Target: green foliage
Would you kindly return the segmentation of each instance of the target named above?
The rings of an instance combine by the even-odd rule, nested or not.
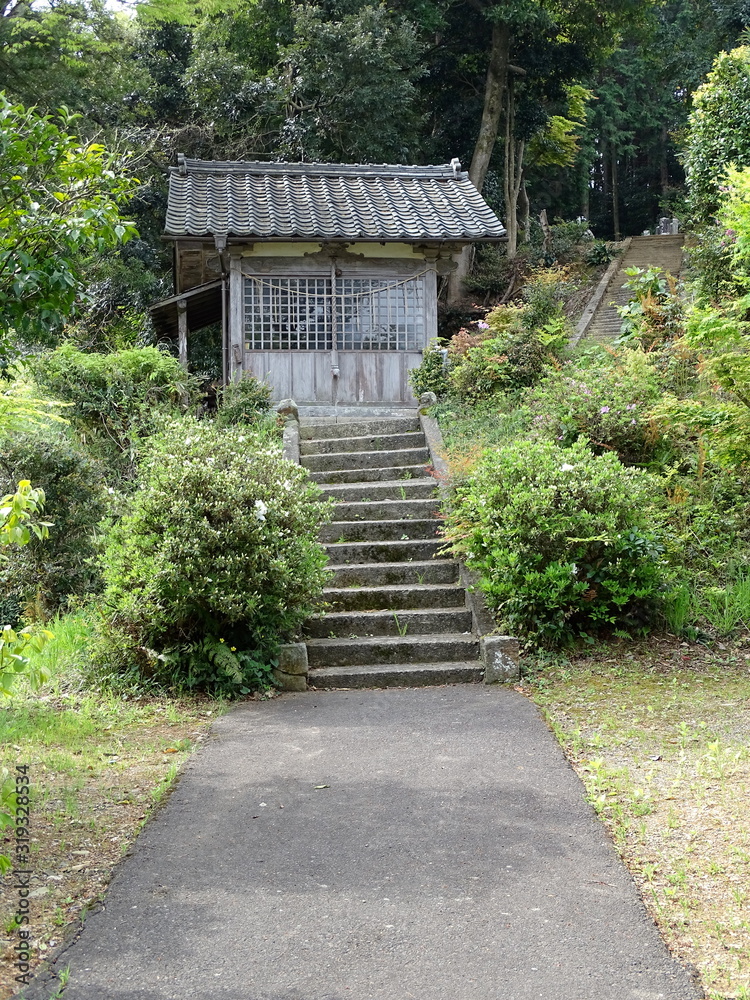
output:
[[[449,389],[449,383],[446,370],[446,359],[443,348],[438,339],[432,339],[424,349],[421,364],[409,372],[409,382],[416,396],[420,396],[426,392],[433,392],[439,397],[446,395]]]
[[[105,615],[93,657],[103,672],[152,676],[165,683],[194,684],[196,677],[211,678],[224,690],[232,682],[226,656],[219,662],[201,643],[224,640],[231,650],[249,658],[234,691],[247,685],[247,663],[269,662],[277,643],[290,637],[313,610],[325,578],[325,552],[316,540],[319,528],[329,509],[304,469],[282,459],[277,446],[271,447],[249,427],[222,428],[187,417],[170,421],[150,442],[141,464],[139,486],[124,517],[110,530],[105,550]]]
[[[623,285],[632,293],[628,302],[623,306],[615,307],[623,321],[619,343],[637,342],[645,349],[652,348],[656,344],[679,337],[684,329],[682,301],[674,278],[657,267],[645,270],[635,267],[626,269],[630,279]]]
[[[49,523],[36,519],[41,512],[45,502],[45,495],[42,489],[32,487],[30,481],[24,480],[19,483],[16,491],[3,497],[0,501],[0,545],[4,546],[13,544],[23,546],[29,543],[33,535],[42,540],[49,536]]]
[[[53,636],[49,630],[28,626],[20,630],[15,630],[9,625],[4,625],[0,631],[0,697],[10,697],[17,681],[22,676],[34,690],[50,679],[51,674],[43,663],[39,660],[38,655]]]
[[[734,247],[734,234],[727,231],[725,227],[715,223],[696,227],[694,239],[690,241],[686,250],[694,287],[700,300],[717,303],[726,298],[732,298],[741,292],[741,288],[732,266]]]
[[[447,524],[447,535],[452,551],[466,558],[468,566],[480,573],[480,586],[501,623],[540,643],[555,646],[604,627],[641,628],[648,620],[650,607],[661,586],[661,545],[648,526],[648,507],[658,487],[648,473],[624,468],[613,454],[593,456],[583,440],[564,450],[549,442],[519,442],[486,453],[468,477],[456,484]]]
[[[683,398],[667,392],[652,412],[652,417],[664,433],[682,445],[692,443],[704,458],[726,467],[740,469],[750,463],[750,329],[744,318],[748,304],[745,298],[721,307],[695,306],[688,312],[684,343],[700,354],[699,381],[695,393]]]
[[[252,425],[267,413],[271,394],[271,386],[257,379],[251,372],[245,372],[238,381],[232,381],[220,391],[216,419],[217,426],[228,427],[240,424]]]
[[[746,291],[750,291],[750,169],[739,170],[731,169],[727,173],[727,190],[718,216],[719,224],[723,227],[725,238],[731,248],[731,260],[735,280]]]
[[[583,437],[596,453],[614,451],[625,464],[643,464],[652,457],[656,439],[650,425],[649,412],[660,396],[660,387],[650,358],[639,351],[621,351],[615,359],[605,354],[598,354],[566,364],[558,371],[551,372],[534,388],[525,393],[523,400],[532,415],[532,427],[535,432],[558,441],[567,447]]]
[[[65,408],[59,401],[42,399],[34,392],[34,387],[19,376],[8,383],[4,391],[0,392],[0,435],[8,435],[18,432],[30,431],[56,423],[61,425],[66,422],[58,411]]]
[[[96,561],[98,549],[98,525],[106,513],[109,498],[101,466],[62,433],[37,431],[32,434],[18,434],[0,440],[0,491],[6,491],[20,479],[30,480],[45,492],[47,506],[54,511],[55,530],[47,542],[35,537],[22,549],[13,551],[0,566],[0,601],[4,606],[45,618],[59,609],[72,594],[81,596],[98,589],[100,576]],[[14,620],[6,614],[4,621]]]
[[[284,124],[282,151],[295,158],[331,160],[342,162],[412,162],[420,120],[415,82],[424,72],[420,63],[423,46],[412,23],[384,6],[368,5],[332,17],[329,11],[311,4],[297,8],[294,43],[285,50],[285,57],[294,69],[285,97],[286,107],[293,106],[300,110]]]
[[[572,331],[564,326],[565,321],[563,308],[565,303],[576,289],[577,284],[570,269],[562,266],[555,266],[535,270],[523,285],[522,298],[526,306],[521,317],[523,328],[536,333],[554,333],[562,323],[559,337],[554,341],[542,338],[544,345],[558,351],[567,340]],[[491,312],[487,318],[493,328],[493,315]]]
[[[87,353],[66,342],[52,352],[38,356],[31,365],[34,376],[51,394],[72,404],[66,414],[90,447],[95,446],[101,456],[116,468],[128,470],[134,461],[142,441],[158,427],[165,414],[181,411],[197,403],[200,396],[198,380],[188,375],[175,357],[153,347],[117,351],[107,354]]]
[[[728,168],[733,165],[740,168],[750,167],[750,46],[745,45],[718,55],[706,82],[695,93],[683,150],[691,211],[697,223],[708,223],[719,207],[722,196],[721,190]]]
[[[33,340],[43,339],[61,328],[75,306],[80,292],[81,255],[119,244],[135,233],[133,226],[121,218],[117,202],[135,188],[135,182],[128,177],[125,164],[99,144],[86,145],[67,131],[76,118],[61,111],[59,127],[51,118],[12,104],[0,93],[0,288],[0,350],[8,352],[10,333]]]
[[[198,690],[207,691],[216,696],[233,697],[271,688],[273,683],[273,669],[277,661],[264,653],[258,654],[240,650],[233,646],[229,646],[224,639],[209,635],[199,641],[183,645],[159,655],[160,672],[172,686],[185,691]]]
[[[500,393],[514,392],[535,384],[562,352],[570,336],[569,325],[562,311],[563,289],[569,285],[557,270],[541,271],[525,286],[523,306],[501,305],[487,313],[486,320],[478,323],[478,334],[463,330],[452,339],[448,349],[449,363],[447,377],[450,392],[460,400],[476,403]]]
[[[594,240],[589,245],[586,250],[584,259],[587,265],[594,267],[600,267],[608,264],[615,258],[609,244],[602,240]]]
[[[37,687],[50,676],[43,666],[31,664],[30,652],[39,653],[52,636],[48,631],[28,627],[16,632],[10,625],[3,625],[0,634],[0,696],[8,696],[19,677],[24,675],[33,687]],[[44,490],[32,487],[29,481],[20,481],[14,493],[7,495],[0,500],[0,546],[26,546],[34,536],[40,540],[48,537],[50,524],[38,519],[45,502]]]

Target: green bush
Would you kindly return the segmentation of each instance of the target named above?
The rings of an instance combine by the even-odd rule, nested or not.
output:
[[[637,464],[648,462],[660,437],[654,434],[649,417],[651,408],[659,397],[660,389],[649,356],[637,351],[622,351],[615,360],[608,354],[597,354],[566,364],[561,370],[552,372],[524,395],[524,401],[533,415],[532,426],[538,435],[550,437],[566,447],[582,437],[587,439],[594,452],[615,451],[625,464]]]
[[[45,493],[47,515],[53,526],[46,541],[32,537],[29,544],[8,554],[7,560],[0,564],[0,604],[6,611],[27,612],[33,617],[49,618],[73,595],[81,596],[100,589],[101,578],[96,559],[99,548],[98,525],[106,513],[109,498],[101,466],[61,433],[49,428],[35,433],[16,434],[0,441],[0,495],[11,492],[19,480],[29,480]]]
[[[251,425],[259,421],[268,411],[271,392],[271,386],[257,379],[252,373],[246,372],[238,381],[232,381],[219,392],[216,420],[217,426],[228,427],[240,424]]]
[[[725,226],[712,223],[698,228],[693,239],[687,244],[686,252],[694,287],[700,299],[710,302],[719,302],[724,299],[734,297],[742,290],[738,276],[733,273],[732,262],[735,246],[735,234]]]
[[[447,376],[446,363],[440,342],[436,339],[430,341],[424,350],[421,364],[409,372],[409,382],[417,398],[426,392],[433,392],[439,397],[446,395],[450,388]]]
[[[303,468],[282,459],[278,446],[271,446],[251,428],[222,428],[187,417],[171,421],[150,441],[141,464],[139,485],[127,514],[109,531],[104,558],[105,614],[93,657],[101,673],[151,676],[179,687],[204,686],[216,692],[238,692],[252,685],[259,663],[268,665],[279,642],[291,637],[313,610],[324,582],[326,556],[316,537],[329,508]]]
[[[197,403],[200,397],[198,380],[188,375],[175,357],[153,347],[123,350],[105,354],[83,352],[68,342],[53,351],[39,356],[30,365],[37,381],[54,396],[71,404],[65,413],[90,447],[95,447],[99,454],[115,468],[132,472],[140,442],[156,429],[164,415],[184,410]]]
[[[536,333],[545,331],[550,332],[550,325],[557,328],[564,317],[564,305],[578,287],[578,282],[574,279],[571,269],[559,266],[537,270],[529,277],[524,286],[522,295],[525,306],[522,315],[522,324],[525,330]],[[572,331],[567,329],[559,347],[569,338]],[[494,325],[491,312],[487,318],[490,326]]]
[[[631,628],[644,626],[661,583],[661,545],[649,529],[648,508],[658,488],[651,476],[639,470],[625,469],[613,454],[593,455],[583,440],[564,450],[550,442],[519,442],[486,453],[468,477],[456,484],[447,523],[447,536],[453,551],[466,557],[468,567],[479,572],[481,588],[502,625],[544,645],[558,646],[603,627]]]

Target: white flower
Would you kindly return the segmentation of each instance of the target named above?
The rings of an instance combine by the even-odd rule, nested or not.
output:
[[[255,500],[256,515],[256,519],[262,522],[266,520],[265,516],[268,508],[266,504],[261,500]]]
[[[565,463],[560,467],[560,471],[566,472],[573,471],[575,467],[573,465]]]
[[[572,564],[571,569],[571,575],[574,576],[576,575],[578,571],[578,566],[577,568],[576,564]]]

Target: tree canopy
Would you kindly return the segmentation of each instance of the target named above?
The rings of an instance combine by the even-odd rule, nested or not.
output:
[[[58,125],[50,116],[12,104],[0,93],[0,346],[7,356],[11,334],[26,340],[40,340],[61,327],[72,311],[81,290],[82,259],[89,253],[100,252],[123,242],[135,233],[134,226],[120,217],[119,200],[133,190],[136,182],[123,173],[123,162],[98,143],[81,144],[79,138],[67,130],[75,123],[72,115],[61,113]]]

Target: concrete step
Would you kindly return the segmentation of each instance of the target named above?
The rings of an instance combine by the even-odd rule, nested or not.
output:
[[[355,521],[336,521],[325,524],[321,527],[319,538],[323,543],[368,541],[373,542],[431,538],[437,535],[440,523],[435,517],[426,519]]]
[[[386,467],[406,467],[418,464],[426,465],[429,461],[429,450],[425,447],[377,452],[354,452],[301,456],[301,462],[302,466],[313,472],[345,470],[356,470]]]
[[[399,434],[414,432],[421,430],[418,415],[412,417],[400,418],[376,418],[359,420],[355,419],[345,420],[324,419],[318,420],[306,420],[302,418],[300,428],[300,438],[305,441],[315,439],[319,440],[327,438],[355,437],[359,436]]]
[[[363,483],[385,480],[389,481],[396,480],[425,479],[425,464],[401,466],[390,466],[379,468],[362,468],[316,471],[310,472],[310,477],[314,482],[330,484]]]
[[[425,439],[422,430],[408,433],[373,436],[325,438],[321,439],[301,440],[300,446],[302,455],[401,450],[425,447]]]
[[[338,689],[404,687],[413,687],[448,684],[480,683],[484,675],[483,665],[478,661],[423,664],[404,663],[387,665],[375,664],[321,668],[309,673],[309,684],[316,689]]]
[[[328,568],[332,571],[331,585],[338,590],[350,589],[355,601],[354,595],[369,588],[429,587],[435,585],[455,584],[458,580],[458,566],[455,561],[448,559],[430,559],[414,561],[366,563],[330,564]]]
[[[406,562],[410,560],[425,560],[433,558],[445,544],[441,539],[418,540],[395,540],[374,542],[370,541],[358,541],[325,544],[330,563],[337,565],[346,564]]]
[[[383,636],[406,636],[469,633],[472,627],[472,618],[470,610],[463,608],[437,608],[433,609],[400,609],[331,612],[309,620],[305,627],[309,638],[339,638],[346,639]]]
[[[407,500],[437,496],[437,482],[434,478],[422,475],[416,478],[403,478],[390,480],[343,484],[321,484],[325,496],[338,501],[356,503],[384,502],[388,501]]]
[[[437,515],[438,509],[438,502],[436,497],[429,497],[422,499],[391,499],[380,501],[366,502],[339,502],[335,508],[334,515],[337,521],[354,521],[361,520],[365,521],[426,519]]]
[[[333,612],[412,609],[433,608],[464,608],[466,597],[464,587],[450,583],[377,586],[356,586],[323,589],[323,599]]]
[[[479,642],[470,635],[453,634],[360,638],[353,639],[333,638],[310,639],[306,642],[310,668],[345,666],[368,664],[427,663],[439,662],[468,661],[479,657]]]

